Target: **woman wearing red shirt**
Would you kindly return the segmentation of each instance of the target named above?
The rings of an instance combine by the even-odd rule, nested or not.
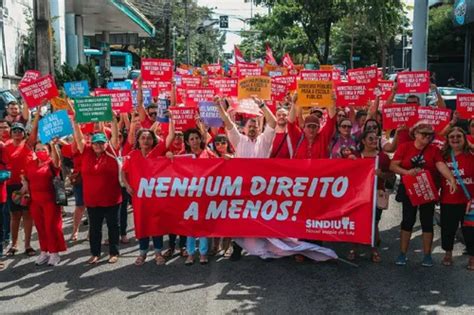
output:
[[[4,180],[0,181],[0,257],[4,256],[3,255],[3,249],[4,235],[3,225],[4,216],[3,218],[4,211],[3,211],[7,198],[6,188],[6,184],[7,180]],[[2,159],[3,144],[0,143],[0,170],[6,170],[6,166]],[[0,270],[4,269],[4,263],[0,261]]]
[[[11,140],[6,142],[3,151],[3,160],[8,168],[11,172],[11,177],[7,183],[7,201],[11,214],[11,226],[12,244],[6,254],[8,256],[12,256],[18,251],[17,248],[18,237],[21,219],[23,218],[23,224],[25,236],[25,254],[33,257],[36,253],[30,244],[33,222],[29,213],[27,207],[15,204],[12,199],[12,192],[21,190],[21,175],[30,159],[32,159],[32,150],[37,138],[38,122],[40,117],[38,109],[36,115],[33,121],[31,133],[27,139],[25,127],[20,123],[14,123],[11,128]]]
[[[119,240],[118,213],[120,204],[122,200],[122,194],[119,179],[119,166],[117,161],[110,149],[107,138],[104,133],[97,133],[92,136],[91,141],[91,145],[86,145],[79,125],[75,121],[74,126],[74,134],[78,150],[82,157],[81,173],[83,184],[84,203],[87,208],[89,219],[90,247],[92,256],[88,261],[89,265],[98,263],[101,254],[102,226],[104,218],[107,224],[109,240],[109,263],[117,263],[119,252],[118,246]],[[117,147],[118,137],[117,122],[115,116],[113,119],[111,144]]]
[[[457,191],[452,193],[448,182],[444,179],[441,184],[441,233],[442,247],[446,252],[442,262],[446,266],[451,266],[453,262],[452,253],[455,235],[460,223],[462,224],[466,210],[467,204],[469,201],[463,189],[457,179]],[[456,174],[454,170],[456,163],[458,173],[471,196],[474,196],[474,156],[469,148],[465,133],[460,127],[453,127],[446,135],[447,141],[442,151],[444,159],[453,174]],[[474,270],[474,253],[470,252],[471,257],[468,268]]]
[[[418,122],[410,131],[411,136],[416,140],[409,142],[399,144],[391,163],[390,170],[402,176],[414,176],[423,169],[428,171],[435,182],[438,177],[438,172],[449,181],[449,185],[455,190],[456,186],[456,182],[448,167],[444,161],[438,148],[430,143],[434,136],[434,131],[432,125],[424,122]],[[396,261],[396,265],[406,265],[407,259],[406,255],[411,237],[412,230],[416,220],[416,215],[419,210],[422,232],[424,257],[422,265],[426,267],[433,267],[433,261],[431,255],[433,236],[433,219],[435,202],[426,203],[419,206],[413,206],[403,188],[398,193],[402,201],[402,218],[400,240],[400,254]]]
[[[22,190],[29,193],[31,197],[30,212],[37,230],[41,252],[36,261],[36,265],[42,265],[46,263],[51,266],[59,265],[60,259],[59,252],[65,251],[66,249],[62,227],[62,221],[61,208],[55,202],[55,193],[53,187],[53,178],[59,174],[60,168],[59,156],[56,145],[45,145],[38,142],[35,147],[35,159],[28,162],[22,180],[23,185]]]

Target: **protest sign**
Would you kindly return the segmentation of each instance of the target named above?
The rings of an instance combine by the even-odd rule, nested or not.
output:
[[[168,123],[169,121],[168,114],[167,114],[170,104],[170,100],[165,98],[159,98],[157,104],[157,121],[161,123]]]
[[[66,110],[60,110],[45,116],[39,121],[38,126],[38,130],[40,141],[44,144],[49,143],[52,139],[70,135],[73,133],[72,125]]]
[[[111,96],[102,96],[98,97],[94,97],[74,98],[74,107],[76,114],[76,121],[79,123],[110,121],[112,120]]]
[[[186,89],[186,103],[185,101],[186,106],[191,107],[197,107],[198,103],[202,101],[213,101],[213,100],[215,96],[215,92],[214,88],[190,88]]]
[[[176,86],[180,86],[184,88],[199,87],[201,86],[202,78],[198,76],[186,75],[182,75],[181,78],[181,84],[179,85]]]
[[[341,83],[335,87],[336,95],[336,102],[337,106],[366,106],[369,100],[370,93],[367,85],[365,84],[345,83]]]
[[[167,81],[171,81],[173,76],[173,61],[166,59],[155,59],[143,58],[141,61],[141,75],[144,80]]]
[[[121,113],[128,113],[132,111],[132,97],[130,91],[120,90],[97,89],[96,88],[95,93],[96,96],[110,96],[112,101],[112,110]]]
[[[323,70],[324,71],[328,70],[332,71],[334,69],[333,65],[320,65],[319,68],[319,70]]]
[[[41,72],[36,70],[27,70],[24,74],[18,85],[20,87],[21,87],[35,81],[40,78],[41,74]]]
[[[216,237],[255,237],[294,238],[369,244],[373,241],[373,219],[375,161],[371,159],[345,160],[291,160],[269,159],[191,159],[185,163],[175,163],[164,158],[144,158],[140,156],[130,166],[128,179],[135,193],[132,197],[136,234],[137,238],[171,233],[180,235]]]
[[[190,128],[194,128],[196,125],[195,119],[196,113],[196,108],[194,107],[172,107],[168,109],[172,112],[176,132],[177,131],[184,131]]]
[[[375,99],[378,95],[379,97],[379,107],[382,108],[385,104],[392,92],[394,81],[388,80],[379,80],[371,96],[371,99]]]
[[[271,78],[263,76],[258,76],[256,77],[248,77],[244,79],[239,80],[238,87],[238,99],[242,99],[254,97],[260,98],[262,100],[271,100]]]
[[[459,114],[461,118],[466,119],[473,119],[474,117],[474,94],[459,94],[457,95],[456,104],[456,110]]]
[[[398,104],[396,105],[384,106],[383,111],[383,123],[382,123],[384,130],[388,130],[395,129],[401,126],[411,127],[418,121],[417,105],[407,104]]]
[[[219,127],[223,126],[223,122],[221,118],[220,117],[219,112],[217,106],[214,102],[204,101],[198,103],[199,108],[200,116],[204,124],[209,127]]]
[[[153,101],[152,90],[148,88],[144,88],[142,89],[143,103],[144,107],[147,107],[152,104]],[[138,104],[137,98],[138,92],[138,90],[133,90],[131,91],[132,103],[135,108]]]
[[[318,81],[298,80],[298,86],[297,93],[298,97],[296,102],[297,106],[304,107],[327,107],[333,105],[332,94],[332,81]]]
[[[418,106],[417,111],[418,117],[418,121],[424,121],[428,122],[428,124],[432,125],[434,129],[437,133],[442,131],[450,122],[451,118],[451,109],[441,109],[437,108],[425,107]]]
[[[52,107],[56,110],[59,110],[68,109],[69,107],[66,99],[58,97],[54,97],[56,98],[51,99],[51,103]]]
[[[84,97],[89,96],[89,86],[87,81],[85,80],[81,80],[83,81],[65,82],[64,84],[64,88],[66,95],[70,98],[80,97]]]
[[[406,93],[428,93],[430,89],[430,75],[429,71],[415,71],[413,72],[401,72],[397,74],[397,81],[398,85],[397,89],[397,93],[403,94]]]
[[[131,90],[132,86],[131,82],[129,81],[114,81],[112,82],[108,82],[107,85],[107,89],[124,90]]]
[[[235,112],[243,114],[247,114],[253,116],[260,116],[261,112],[257,104],[253,99],[249,98],[245,99],[237,100],[235,101],[231,100],[231,107]]]
[[[328,70],[302,70],[300,73],[301,80],[312,81],[332,81],[332,71]]]
[[[209,78],[209,86],[214,88],[216,92],[219,96],[227,97],[228,96],[237,96],[238,91],[237,93],[238,79],[236,78]]]
[[[286,94],[287,96],[288,90],[286,84],[282,83],[280,83],[272,82],[271,91],[272,92],[271,97],[272,101],[284,101]]]
[[[346,72],[348,72],[348,80],[350,83],[363,84],[371,88],[375,87],[377,83],[378,79],[377,74],[377,67],[367,67],[369,68],[364,68],[350,69]]]
[[[19,87],[19,90],[22,96],[29,108],[35,107],[40,105],[43,100],[49,100],[59,95],[56,85],[52,76],[48,75]]]
[[[295,75],[289,75],[285,76],[281,76],[273,77],[271,82],[282,83],[286,84],[289,91],[296,91],[297,87],[297,76]]]
[[[433,179],[428,171],[423,170],[416,175],[417,176],[406,175],[402,177],[402,181],[405,187],[408,196],[412,205],[416,206],[439,200],[438,199],[438,190],[435,185]]]
[[[258,66],[250,67],[243,67],[239,65],[239,66],[237,69],[237,73],[238,77],[242,79],[243,78],[250,77],[261,76],[262,74],[262,68]]]
[[[208,76],[217,75],[221,75],[222,73],[222,66],[218,63],[216,64],[207,64],[203,65],[203,69],[206,71]]]

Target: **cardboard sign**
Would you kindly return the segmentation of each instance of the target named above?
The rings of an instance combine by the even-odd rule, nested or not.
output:
[[[108,82],[107,85],[107,89],[124,90],[131,90],[132,86],[131,82],[129,81],[114,81],[112,82]]]
[[[195,87],[199,87],[201,86],[202,78],[197,76],[186,75],[182,75],[184,76],[181,76],[181,84],[179,85],[177,83],[177,86],[182,86],[180,87],[186,88]]]
[[[214,88],[217,95],[225,97],[232,96],[237,96],[238,92],[237,85],[238,87],[238,79],[234,78],[209,78],[209,86]]]
[[[71,135],[73,131],[70,119],[66,110],[61,110],[45,116],[39,121],[38,126],[38,130],[40,141],[44,144],[49,143],[52,139],[66,136]]]
[[[145,108],[151,105],[153,101],[152,89],[147,88],[143,88],[142,91],[143,100],[143,104]],[[137,98],[138,90],[133,90],[131,91],[132,103],[135,108],[138,104]]]
[[[112,110],[121,113],[128,113],[132,111],[132,97],[130,91],[120,90],[97,89],[96,88],[95,93],[96,96],[110,96],[112,101]]]
[[[451,118],[451,109],[442,109],[427,107],[418,106],[418,120],[420,121],[422,120],[427,122],[434,127],[435,132],[439,132],[443,130],[450,122]]]
[[[196,108],[194,107],[173,107],[169,109],[172,113],[176,131],[184,131],[188,129],[196,127],[195,117],[196,115]]]
[[[271,100],[271,78],[263,76],[259,76],[257,77],[248,77],[244,79],[239,80],[238,87],[238,99],[244,99],[253,97],[257,97],[263,100]]]
[[[456,104],[456,109],[462,119],[473,119],[474,117],[474,94],[459,94],[457,95]]]
[[[438,200],[438,190],[435,185],[433,179],[428,171],[423,170],[415,176],[406,175],[402,177],[402,181],[405,186],[407,194],[409,198],[412,205],[416,206],[436,201]]]
[[[341,83],[335,87],[336,93],[336,102],[337,106],[344,106],[342,107],[351,106],[367,106],[369,99],[370,92],[368,86],[365,84]]]
[[[283,83],[287,85],[289,91],[296,91],[297,87],[297,76],[295,75],[289,75],[285,76],[272,77],[272,82]]]
[[[367,85],[368,87],[372,88],[376,86],[378,80],[377,73],[377,68],[375,67],[367,67],[369,68],[364,68],[352,69],[348,70],[348,80],[350,83],[363,84]]]
[[[94,97],[74,98],[74,106],[76,114],[76,121],[79,123],[97,122],[110,121],[112,120],[112,113],[111,96],[102,96],[98,97]]]
[[[160,98],[157,103],[157,121],[161,123],[169,123],[169,118],[167,114],[170,104],[170,99]]]
[[[235,112],[252,116],[261,116],[262,114],[258,106],[253,99],[247,98],[249,99],[245,99],[234,101],[236,102],[231,102],[231,107]]]
[[[173,76],[173,61],[166,59],[149,59],[145,58],[141,60],[141,75],[144,80],[167,81],[171,81]]]
[[[332,81],[316,81],[298,80],[298,86],[297,93],[298,97],[296,102],[297,106],[304,107],[327,107],[333,105],[332,94],[332,87],[333,89]]]
[[[213,101],[213,100],[215,96],[215,92],[213,88],[188,88],[186,91],[186,106],[191,107],[197,107],[197,106],[199,102],[208,101]]]
[[[56,98],[51,99],[51,102],[50,100],[52,107],[56,110],[60,110],[69,109],[69,107],[66,99],[58,97],[54,97]]]
[[[302,70],[300,73],[301,80],[310,81],[332,81],[332,71],[328,70]]]
[[[89,86],[87,80],[82,80],[84,81],[80,81],[68,82],[64,83],[64,88],[66,95],[70,98],[81,97],[85,97],[89,96]]]
[[[28,70],[24,73],[23,77],[19,83],[18,86],[21,87],[35,81],[39,79],[41,75],[41,72],[36,70]]]
[[[413,72],[401,72],[397,74],[397,83],[398,81],[397,93],[403,94],[414,93],[428,93],[430,89],[430,75],[429,71],[417,71]]]
[[[384,106],[383,111],[383,121],[382,125],[384,130],[388,130],[395,129],[401,126],[412,127],[418,120],[418,114],[417,110],[418,106],[410,104],[398,104],[396,105]]]
[[[286,85],[287,84],[281,83],[272,82],[272,96],[271,94],[272,101],[276,101],[276,102],[280,101],[284,101],[285,98],[288,92],[288,89]]]
[[[48,75],[43,77],[42,77],[35,81],[31,82],[19,87],[19,90],[22,96],[29,108],[35,107],[40,105],[43,100],[49,100],[59,95],[56,85],[52,76]]]
[[[204,124],[209,127],[219,127],[223,126],[223,122],[221,118],[220,117],[219,112],[217,106],[214,102],[210,102],[204,101],[206,102],[199,102],[198,107],[199,105],[199,110],[200,116]]]

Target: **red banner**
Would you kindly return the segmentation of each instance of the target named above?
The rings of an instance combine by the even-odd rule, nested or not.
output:
[[[173,61],[166,59],[149,59],[145,58],[141,60],[141,75],[144,80],[167,81],[171,81],[173,77]]]
[[[450,122],[451,118],[451,109],[442,109],[427,107],[423,107],[419,106],[417,111],[418,117],[418,121],[426,121],[434,127],[435,132],[439,132],[443,130]]]
[[[459,94],[457,95],[456,104],[456,109],[462,119],[473,119],[474,117],[474,94]]]
[[[99,88],[94,90],[96,96],[110,96],[112,104],[112,110],[118,113],[128,113],[132,111],[133,104],[132,100],[131,91],[127,90],[119,90],[101,89]]]
[[[172,113],[176,131],[184,131],[188,129],[196,127],[196,123],[195,121],[197,109],[196,107],[170,107],[169,109]]]
[[[401,126],[411,127],[416,123],[418,119],[418,115],[417,110],[418,106],[409,104],[398,104],[396,105],[384,106],[383,111],[383,123],[382,123],[384,130],[388,130],[395,129]]]
[[[363,68],[351,69],[347,71],[348,73],[348,80],[350,83],[363,84],[367,85],[370,89],[376,86],[378,80],[377,73],[377,68],[375,67],[369,67],[367,68]]]
[[[295,75],[288,75],[286,76],[277,76],[272,78],[272,82],[281,83],[287,84],[286,85],[289,91],[295,91],[297,88],[297,76]]]
[[[219,63],[217,64],[207,64],[203,65],[203,69],[206,71],[208,76],[217,75],[221,75],[223,71],[222,72],[222,67]]]
[[[18,85],[20,87],[24,86],[40,78],[41,74],[41,72],[36,70],[27,70],[24,74],[21,80]]]
[[[438,199],[438,190],[435,185],[433,180],[429,172],[424,169],[415,176],[407,175],[402,177],[402,181],[405,186],[406,192],[413,206],[416,206],[439,200]]]
[[[181,78],[181,84],[180,86],[184,88],[195,87],[199,87],[201,86],[202,78],[197,76],[187,75],[182,75]]]
[[[288,92],[288,89],[286,85],[287,84],[281,83],[272,82],[271,91],[271,99],[274,101],[283,101]]]
[[[240,63],[237,69],[237,76],[242,79],[250,76],[261,76],[262,74],[262,68],[258,66],[246,67],[242,67]]]
[[[365,84],[341,83],[335,87],[336,93],[336,102],[337,106],[366,106],[369,100],[370,92],[367,85]]]
[[[379,80],[373,94],[373,100],[378,94],[380,97],[379,102],[379,108],[382,108],[385,104],[391,94],[394,82],[395,81],[385,80]]]
[[[59,95],[58,91],[53,78],[51,75],[47,75],[36,80],[19,87],[19,90],[22,96],[29,108],[39,106],[44,99],[50,100]]]
[[[237,96],[238,88],[237,90],[238,83],[238,79],[234,78],[209,78],[209,85],[214,88],[215,88],[217,94],[221,96]]]
[[[332,81],[332,71],[330,70],[302,70],[300,73],[301,80],[318,81]]]
[[[136,237],[140,238],[153,235],[174,234],[193,236],[222,237],[260,237],[295,238],[368,244],[372,244],[374,197],[374,187],[375,165],[373,159],[345,160],[331,160],[327,159],[309,160],[247,159],[195,159],[171,161],[165,158],[147,159],[138,154],[135,160],[129,160],[129,181],[135,193],[132,197],[134,210]]]
[[[191,107],[197,107],[199,102],[204,101],[213,101],[213,100],[215,96],[215,92],[214,88],[190,88],[186,89],[186,106]]]
[[[416,71],[414,72],[401,72],[397,74],[397,83],[398,81],[397,93],[403,94],[412,93],[428,93],[430,89],[430,71]]]

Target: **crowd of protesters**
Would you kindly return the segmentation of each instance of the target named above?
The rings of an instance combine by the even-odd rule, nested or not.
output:
[[[393,188],[396,176],[414,175],[426,169],[434,179],[440,192],[441,232],[441,244],[445,254],[441,264],[448,266],[453,264],[453,246],[458,228],[463,225],[466,209],[473,193],[474,161],[472,150],[474,143],[474,122],[470,122],[468,131],[457,126],[458,120],[456,113],[447,128],[437,135],[430,124],[420,121],[410,128],[402,126],[390,134],[383,130],[378,96],[364,108],[340,108],[336,101],[328,108],[312,108],[308,114],[295,105],[298,96],[294,93],[278,104],[274,114],[262,100],[254,100],[263,115],[248,118],[240,126],[226,98],[216,97],[215,101],[224,125],[220,128],[209,128],[196,116],[196,127],[180,132],[176,131],[171,113],[167,124],[157,122],[157,106],[153,104],[145,108],[143,101],[141,78],[138,83],[137,107],[132,113],[115,115],[111,123],[95,123],[93,130],[85,131],[72,115],[73,137],[42,143],[38,141],[38,123],[41,117],[39,108],[31,118],[28,107],[12,102],[8,104],[6,117],[1,120],[0,173],[7,170],[12,173],[8,179],[0,178],[1,237],[0,250],[7,258],[19,254],[19,229],[22,221],[24,233],[24,255],[37,256],[36,264],[56,265],[60,263],[60,253],[67,250],[63,231],[61,207],[54,201],[53,181],[58,176],[66,177],[73,187],[75,204],[70,242],[77,242],[79,227],[87,212],[88,234],[91,256],[87,263],[96,265],[101,259],[103,242],[108,244],[109,263],[118,262],[120,244],[128,244],[127,218],[130,201],[135,193],[128,180],[130,165],[145,159],[160,157],[172,159],[185,155],[206,159],[259,158],[298,159],[378,159],[375,245],[370,248],[372,262],[377,263],[383,260],[378,249],[381,240],[377,225],[383,217],[383,210],[388,208],[388,191]],[[165,249],[163,234],[138,239],[138,256],[134,264],[141,267],[145,262],[152,239],[156,265],[162,265],[176,253],[184,257],[186,266],[194,264],[197,251],[201,265],[208,263],[208,256],[219,252],[234,261],[240,259],[246,239],[192,237],[169,235],[169,248]],[[401,184],[396,192],[396,200],[402,203],[402,220],[400,228],[400,255],[394,260],[397,265],[407,265],[407,252],[418,213],[420,219],[424,254],[422,265],[428,267],[433,266],[432,251],[435,201],[414,207]],[[462,230],[469,260],[467,268],[474,271],[474,227],[464,226]],[[33,225],[36,229],[40,247],[38,252],[31,244]],[[354,245],[347,255],[347,259],[356,260],[361,249]],[[405,102],[419,105],[419,97],[410,94]],[[398,87],[396,83],[386,105],[392,104]],[[104,219],[108,230],[107,239],[103,239],[102,234]],[[442,140],[442,147],[432,144],[435,137]],[[440,95],[437,106],[442,108],[446,105]],[[178,105],[170,95],[172,106]],[[1,270],[5,265],[0,262]]]

